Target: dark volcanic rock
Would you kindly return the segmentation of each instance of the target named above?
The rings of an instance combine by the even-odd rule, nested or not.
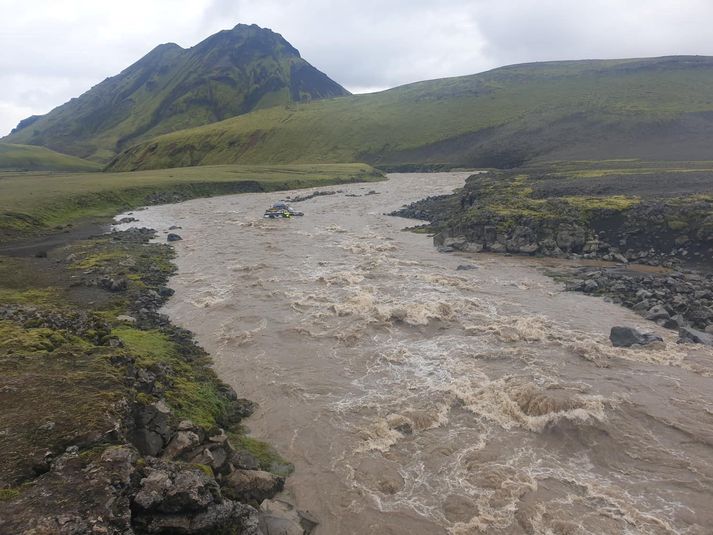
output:
[[[630,347],[635,345],[645,346],[657,342],[663,342],[662,338],[651,333],[643,333],[634,328],[628,327],[615,326],[611,328],[610,339],[614,347]]]
[[[171,438],[172,432],[170,425],[170,409],[162,400],[147,406],[138,406],[135,410],[135,428],[132,434],[132,440],[136,446],[143,455],[147,455],[156,456],[161,451]]]
[[[252,507],[225,499],[215,479],[198,467],[180,463],[173,463],[150,458],[139,483],[139,488],[132,500],[133,524],[143,532],[154,533],[176,533],[197,534],[225,532],[259,535],[257,513]]]
[[[689,327],[684,327],[679,330],[679,342],[688,342],[713,346],[713,334],[706,333]]]
[[[167,241],[169,242],[173,242],[182,240],[182,238],[180,235],[173,233],[169,233],[167,236]]]

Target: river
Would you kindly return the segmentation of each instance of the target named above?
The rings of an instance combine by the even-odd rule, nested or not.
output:
[[[406,203],[460,187],[468,173],[392,174],[387,182],[319,188],[339,192],[295,204],[306,216],[285,220],[263,220],[263,209],[290,193],[242,194],[153,207],[133,213],[139,223],[164,232],[174,224],[184,240],[176,243],[178,272],[170,284],[177,291],[164,310],[175,323],[191,330],[214,358],[217,372],[242,395],[259,403],[259,410],[245,422],[254,436],[272,443],[296,467],[286,486],[298,506],[319,519],[318,535],[357,534],[713,534],[713,351],[676,344],[674,335],[620,307],[598,298],[563,291],[562,285],[543,274],[533,259],[490,255],[460,255],[437,253],[428,236],[401,231],[415,222],[383,215]],[[607,339],[612,325],[638,326],[662,334],[665,343],[649,349],[615,349]]]

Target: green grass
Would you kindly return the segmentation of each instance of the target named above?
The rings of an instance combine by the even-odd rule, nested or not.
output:
[[[35,146],[0,143],[0,171],[14,170],[39,171],[75,172],[90,171],[96,171],[100,170],[100,165],[77,157],[59,153],[43,147]]]
[[[69,224],[84,218],[110,216],[119,212],[155,202],[156,195],[166,195],[176,200],[247,191],[272,191],[325,185],[356,181],[381,180],[382,175],[366,164],[317,164],[312,165],[266,166],[215,166],[126,173],[83,173],[79,174],[11,173],[0,174],[0,238],[4,230],[8,235],[39,231]]]
[[[562,154],[568,159],[626,159],[659,156],[676,159],[679,148],[665,138],[672,125],[684,120],[684,114],[704,114],[713,110],[713,61],[709,58],[680,58],[539,63],[506,67],[477,75],[421,82],[374,94],[352,96],[262,110],[205,126],[167,134],[126,150],[111,165],[113,169],[126,170],[226,163],[365,162],[390,167],[410,164],[497,167],[516,165],[528,160]],[[692,130],[689,135],[698,160],[713,158],[713,151],[704,132]],[[460,136],[478,133],[471,140],[460,141]],[[629,142],[612,144],[618,138]]]

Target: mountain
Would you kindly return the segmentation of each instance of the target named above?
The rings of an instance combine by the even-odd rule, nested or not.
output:
[[[96,171],[102,168],[99,164],[53,151],[44,147],[35,146],[0,143],[0,171],[48,171],[71,172]]]
[[[26,118],[3,142],[46,146],[56,151],[105,162],[122,149],[145,139],[164,133],[214,122],[261,108],[350,94],[345,89],[301,58],[299,52],[280,35],[268,29],[240,24],[231,30],[221,31],[187,50],[173,43],[161,45],[116,76],[107,79],[83,94],[43,116]]]
[[[198,128],[179,131],[134,146],[121,153],[109,166],[116,170],[127,170],[223,163],[334,162],[360,161],[387,168],[415,166],[514,167],[529,161],[617,158],[696,160],[713,159],[713,57],[680,56],[643,59],[568,61],[513,65],[474,75],[415,83],[382,92],[259,111]]]

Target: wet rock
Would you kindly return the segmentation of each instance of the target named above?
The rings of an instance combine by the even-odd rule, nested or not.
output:
[[[275,475],[268,472],[257,470],[246,470],[238,469],[226,476],[223,481],[223,486],[226,496],[244,502],[261,502],[266,499],[271,498],[283,489],[284,485],[284,478]]]
[[[169,231],[174,230],[182,229],[182,227],[177,225],[173,225],[168,228]]]
[[[170,242],[181,241],[182,239],[183,238],[179,235],[174,233],[169,233],[167,236],[167,241]]]
[[[138,221],[136,218],[132,217],[124,217],[118,220],[118,224],[127,224],[133,222]]]
[[[478,269],[478,266],[470,264],[466,264],[468,265],[461,265],[457,266],[456,270],[459,271],[463,271],[474,270]]]
[[[630,347],[635,345],[644,346],[657,342],[663,342],[662,338],[652,333],[643,333],[634,328],[628,327],[616,326],[611,328],[610,339],[614,347]]]
[[[711,334],[688,327],[684,327],[679,330],[679,342],[701,344],[709,346],[713,346],[713,334]]]
[[[264,500],[260,506],[259,524],[262,531],[265,535],[309,535],[318,524],[316,520],[310,515],[299,511],[291,504],[283,500]]]
[[[442,252],[452,252],[458,250],[462,250],[468,243],[467,239],[463,236],[459,236],[457,237],[450,237],[443,239],[442,243],[438,246],[438,250]]]

